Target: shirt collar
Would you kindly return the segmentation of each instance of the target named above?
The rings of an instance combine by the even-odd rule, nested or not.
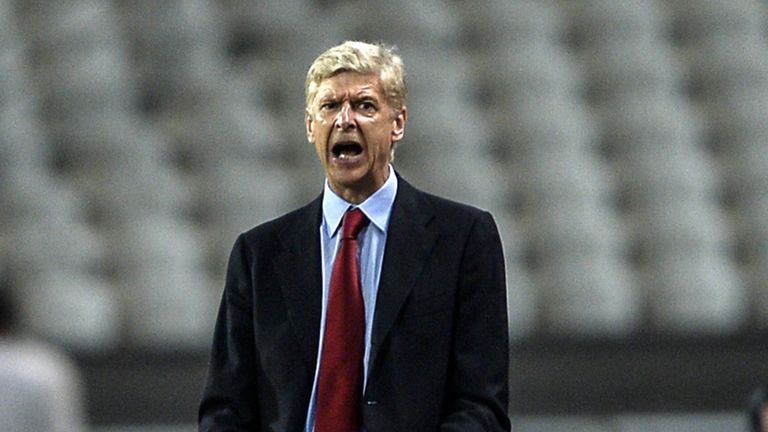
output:
[[[376,226],[381,232],[386,232],[392,208],[396,194],[398,182],[392,166],[390,164],[388,178],[382,186],[362,203],[356,206],[339,197],[330,187],[326,178],[322,204],[324,221],[326,232],[329,238],[334,236],[341,224],[343,216],[349,207],[358,207],[368,218],[372,225]]]

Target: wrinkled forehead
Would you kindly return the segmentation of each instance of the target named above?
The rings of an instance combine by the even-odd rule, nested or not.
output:
[[[322,80],[312,89],[314,94],[311,102],[314,103],[322,98],[333,97],[343,97],[366,96],[374,97],[378,99],[385,99],[384,90],[380,76],[375,73],[363,73],[348,71],[342,71]]]

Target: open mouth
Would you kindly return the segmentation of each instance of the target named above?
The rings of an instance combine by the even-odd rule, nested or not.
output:
[[[362,153],[363,149],[359,143],[353,142],[339,142],[333,146],[332,151],[333,155],[337,158],[342,160],[356,156]]]

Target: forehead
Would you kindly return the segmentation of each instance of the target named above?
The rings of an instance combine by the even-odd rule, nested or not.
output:
[[[316,98],[332,96],[339,96],[363,94],[383,98],[384,93],[379,75],[374,73],[340,72],[320,82],[317,89]]]

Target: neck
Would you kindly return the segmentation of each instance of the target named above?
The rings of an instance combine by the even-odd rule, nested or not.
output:
[[[374,191],[350,189],[346,189],[338,190],[331,185],[333,192],[346,201],[352,204],[359,205],[372,195]]]
[[[359,205],[384,186],[384,185],[392,174],[389,168],[382,180],[372,180],[364,184],[358,184],[348,187],[341,184],[335,184],[329,181],[328,184],[331,190],[337,195],[346,201],[352,204]]]

